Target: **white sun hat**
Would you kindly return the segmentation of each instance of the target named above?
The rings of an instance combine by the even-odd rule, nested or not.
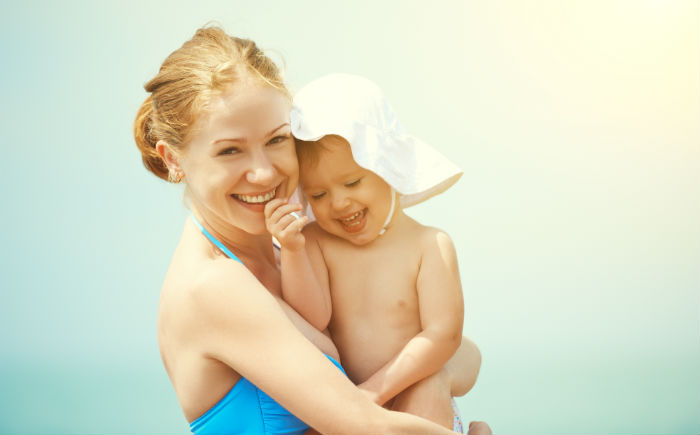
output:
[[[295,96],[291,113],[291,132],[296,138],[307,141],[314,141],[331,134],[341,136],[350,144],[353,157],[359,165],[377,174],[399,193],[401,207],[408,207],[424,201],[448,189],[460,178],[463,172],[435,149],[417,138],[405,133],[388,101],[376,84],[363,77],[346,74],[330,74],[317,79],[304,86]]]

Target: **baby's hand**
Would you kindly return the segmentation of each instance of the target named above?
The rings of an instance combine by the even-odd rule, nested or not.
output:
[[[305,244],[305,239],[301,232],[302,229],[309,220],[306,216],[300,217],[296,217],[291,213],[301,211],[302,206],[298,204],[288,204],[286,199],[274,199],[266,204],[264,211],[267,230],[279,241],[283,248],[293,251],[297,251],[304,248]]]

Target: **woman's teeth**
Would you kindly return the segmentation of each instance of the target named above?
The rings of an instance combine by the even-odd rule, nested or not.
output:
[[[276,192],[276,188],[271,191],[264,194],[251,196],[248,195],[236,194],[233,195],[235,198],[247,203],[257,204],[258,203],[264,203],[269,201],[274,198]]]

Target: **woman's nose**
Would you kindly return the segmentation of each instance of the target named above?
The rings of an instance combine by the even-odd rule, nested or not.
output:
[[[246,178],[249,183],[264,185],[273,180],[276,172],[274,167],[264,152],[254,153],[252,158],[250,167],[246,174]]]

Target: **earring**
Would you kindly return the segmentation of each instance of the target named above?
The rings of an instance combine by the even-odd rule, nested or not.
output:
[[[171,169],[168,174],[168,181],[169,181],[173,183],[180,183],[183,179],[185,175],[183,171],[179,170],[173,170]]]

